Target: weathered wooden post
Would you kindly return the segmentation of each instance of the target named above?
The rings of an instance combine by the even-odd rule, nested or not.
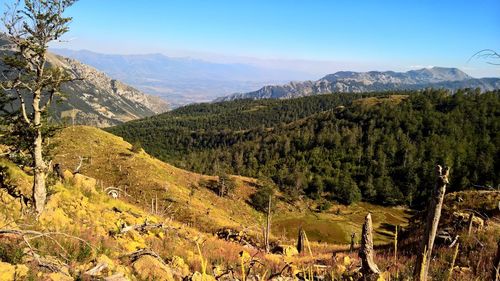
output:
[[[397,269],[397,264],[398,264],[397,260],[397,256],[398,240],[398,227],[396,224],[395,228],[394,239],[394,265]],[[398,273],[397,274],[398,276]]]
[[[359,257],[360,257],[362,261],[361,272],[363,274],[363,278],[370,278],[370,276],[377,275],[381,273],[377,265],[375,264],[373,255],[374,255],[373,243],[372,226],[372,222],[371,215],[369,212],[365,218],[365,222],[362,229],[361,246],[359,253]]]
[[[305,239],[304,235],[305,233],[302,227],[300,227],[299,230],[298,236],[297,247],[298,253],[302,253],[304,250],[305,243]]]
[[[355,238],[356,234],[354,231],[351,235],[350,251],[351,254],[354,250],[355,244]]]
[[[267,219],[265,235],[265,247],[266,253],[269,253],[270,251],[270,238],[271,220],[271,215],[272,197],[273,196],[269,195],[268,205],[267,214]]]
[[[472,232],[473,222],[474,218],[474,214],[472,213],[471,212],[469,217],[468,224],[468,235],[470,236]]]
[[[433,246],[440,218],[446,187],[449,182],[449,168],[443,168],[439,165],[436,165],[436,171],[437,177],[436,184],[431,196],[424,233],[420,251],[417,254],[416,264],[414,274],[415,280],[426,281],[428,274],[429,266],[431,259]]]
[[[453,274],[453,271],[455,266],[455,262],[458,255],[459,247],[460,243],[456,243],[454,254],[450,266],[447,277],[447,281],[450,281]]]
[[[158,215],[158,197],[156,193],[155,194],[155,215]]]
[[[494,265],[492,277],[492,280],[496,281],[500,281],[500,240],[498,240],[497,245],[497,251],[496,256],[494,260]]]

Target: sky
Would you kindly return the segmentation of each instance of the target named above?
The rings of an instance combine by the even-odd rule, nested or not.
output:
[[[491,65],[482,60],[468,58],[481,49],[492,49],[500,51],[500,0],[463,1],[459,0],[408,0],[380,0],[376,1],[334,0],[251,0],[171,0],[80,0],[66,12],[74,18],[64,42],[53,46],[58,48],[85,49],[101,53],[128,54],[162,53],[166,55],[199,58],[211,61],[249,63],[279,68],[295,68],[313,73],[324,74],[340,70],[392,70],[401,71],[432,66],[457,67],[476,77],[500,77],[500,67]],[[2,4],[1,13],[6,8]]]

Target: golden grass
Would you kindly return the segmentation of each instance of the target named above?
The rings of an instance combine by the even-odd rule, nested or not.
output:
[[[160,161],[143,152],[134,154],[131,150],[132,146],[121,138],[95,128],[83,126],[76,126],[65,129],[56,136],[56,148],[54,152],[54,161],[71,170],[78,164],[80,155],[88,158],[82,168],[82,173],[97,179],[104,188],[111,186],[119,187],[127,191],[130,196],[122,197],[126,201],[142,206],[143,210],[151,210],[151,200],[157,196],[160,210],[169,207],[165,215],[205,232],[213,233],[220,228],[228,227],[246,231],[254,237],[261,237],[264,220],[263,214],[255,210],[247,204],[248,199],[255,191],[255,179],[236,176],[237,190],[231,198],[222,198],[206,188],[197,186],[200,180],[216,180],[216,178],[186,171]],[[280,201],[273,222],[272,236],[286,243],[296,239],[296,233],[301,225],[305,228],[311,241],[320,241],[334,243],[349,243],[350,232],[359,232],[367,212],[372,212],[374,217],[374,226],[378,233],[374,235],[376,243],[389,243],[391,239],[382,222],[393,224],[405,224],[408,217],[404,209],[386,208],[365,203],[360,203],[353,206],[333,206],[330,212],[315,214],[305,210],[309,208],[298,208],[282,201]],[[333,213],[337,209],[341,210],[340,216]]]
[[[157,196],[160,211],[168,208],[165,215],[173,217],[174,219],[208,232],[213,232],[223,227],[228,227],[240,229],[246,228],[258,234],[258,226],[262,220],[261,214],[256,211],[244,202],[253,189],[247,185],[254,180],[237,177],[238,186],[234,198],[221,198],[211,191],[197,185],[201,179],[210,180],[215,180],[215,177],[205,176],[179,169],[158,160],[143,152],[139,153],[132,153],[130,144],[121,138],[92,127],[76,126],[65,129],[57,135],[55,141],[57,145],[54,154],[54,161],[61,164],[67,169],[72,170],[79,162],[78,156],[82,156],[88,159],[82,167],[82,173],[97,179],[104,188],[111,186],[118,187],[126,191],[128,195],[121,198],[127,201],[142,206],[144,210],[151,210],[151,199]]]
[[[397,225],[406,226],[411,215],[407,209],[401,208],[379,206],[363,202],[349,206],[337,205],[333,205],[328,212],[320,213],[313,213],[309,211],[290,213],[280,213],[273,221],[274,234],[280,237],[291,239],[296,239],[298,228],[303,227],[311,240],[339,244],[349,244],[351,232],[356,232],[359,239],[362,226],[364,222],[364,217],[368,212],[372,212],[374,231],[374,242],[377,244],[384,244],[389,243],[393,240],[391,228]]]

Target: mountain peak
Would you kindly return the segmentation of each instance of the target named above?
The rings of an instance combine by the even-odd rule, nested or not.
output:
[[[424,68],[405,72],[410,75],[415,75],[421,79],[426,79],[430,82],[456,81],[461,81],[471,79],[473,78],[469,75],[457,68],[437,67],[430,68]]]

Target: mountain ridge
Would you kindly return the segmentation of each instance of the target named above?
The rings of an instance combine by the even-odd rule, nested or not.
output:
[[[236,93],[228,96],[215,99],[216,102],[238,99],[252,99],[275,98],[280,99],[293,98],[318,94],[334,93],[338,92],[342,93],[346,93],[350,92],[354,93],[384,91],[403,90],[416,90],[428,88],[442,88],[452,90],[456,90],[460,88],[480,88],[483,92],[500,88],[500,78],[474,78],[457,68],[433,67],[404,72],[386,71],[373,71],[365,72],[341,71],[326,75],[318,80],[314,81],[292,82],[282,85],[267,85],[256,91],[244,93]]]
[[[74,59],[68,58],[51,53],[47,53],[47,61],[49,65],[58,66],[75,78],[83,78],[66,83],[61,86],[61,92],[64,94],[57,99],[65,101],[61,103],[53,103],[50,109],[52,112],[52,117],[57,120],[70,119],[72,123],[104,127],[110,126],[164,112],[169,109],[167,102],[158,97],[146,94],[120,81],[111,78],[104,73],[90,66],[84,64]],[[7,55],[13,52],[15,48],[9,41],[5,34],[0,34],[0,55]],[[0,69],[4,69],[7,67],[0,61]]]
[[[139,89],[167,99],[173,107],[182,106],[190,103],[209,102],[215,98],[237,92],[253,91],[267,84],[283,83],[290,80],[299,79],[308,79],[312,77],[296,70],[267,68],[245,63],[218,63],[190,57],[173,57],[158,53],[148,54],[129,54],[125,55],[113,54],[104,54],[86,50],[50,49],[55,53],[76,59],[94,67],[104,72],[110,76],[125,82]]]

